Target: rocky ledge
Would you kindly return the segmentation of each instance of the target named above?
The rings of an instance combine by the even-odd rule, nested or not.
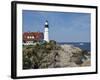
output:
[[[33,47],[32,45],[31,48],[25,48],[25,50],[23,50],[23,55],[24,53],[23,58],[24,56],[23,60],[24,62],[23,61],[24,65],[23,63],[23,69],[28,69],[33,68],[31,69],[46,68],[53,68],[68,67],[78,67],[89,66],[91,65],[90,52],[88,52],[72,45],[66,45],[68,44],[62,45],[55,44],[57,45],[55,45],[48,44],[44,45],[40,46],[40,45]]]
[[[48,67],[78,67],[79,66],[81,67],[81,66],[90,66],[90,53],[86,51],[83,51],[82,49],[79,48],[72,45],[61,45],[61,49],[60,50],[52,50],[51,53],[49,56],[48,59],[54,60],[50,62],[53,62],[52,65],[49,65]],[[55,61],[54,63],[53,61]],[[51,57],[50,57],[51,56]]]

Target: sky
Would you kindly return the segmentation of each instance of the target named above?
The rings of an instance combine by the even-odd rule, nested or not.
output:
[[[54,40],[58,42],[90,42],[90,37],[91,17],[90,13],[80,13],[76,12],[78,13],[72,12],[55,12],[47,11],[49,12],[41,11],[25,10],[23,10],[22,15],[23,28],[23,32],[44,32],[44,25],[46,20],[48,20],[49,26],[49,38],[50,40]]]

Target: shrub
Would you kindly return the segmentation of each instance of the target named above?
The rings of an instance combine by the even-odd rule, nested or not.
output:
[[[32,69],[45,68],[46,66],[46,68],[52,63],[51,60],[52,62],[51,57],[49,60],[50,55],[52,50],[55,50],[60,48],[56,43],[56,41],[52,40],[49,42],[44,41],[42,42],[36,42],[36,45],[29,45],[23,46],[23,69],[29,69],[34,68]],[[55,54],[52,54],[53,57]]]

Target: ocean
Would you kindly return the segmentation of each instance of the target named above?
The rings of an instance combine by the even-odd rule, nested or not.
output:
[[[58,42],[58,44],[66,44],[73,45],[73,46],[81,48],[82,50],[86,50],[90,52],[91,50],[91,43],[89,42]]]

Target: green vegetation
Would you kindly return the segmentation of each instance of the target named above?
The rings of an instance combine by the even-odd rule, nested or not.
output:
[[[51,57],[50,59],[51,51],[54,50],[59,50],[60,48],[60,46],[56,44],[56,41],[51,40],[49,43],[44,41],[42,42],[36,42],[36,45],[23,45],[23,69],[33,69],[44,68],[48,68],[48,67],[54,60],[53,61],[54,57],[53,59]],[[56,53],[55,55],[57,55]]]

